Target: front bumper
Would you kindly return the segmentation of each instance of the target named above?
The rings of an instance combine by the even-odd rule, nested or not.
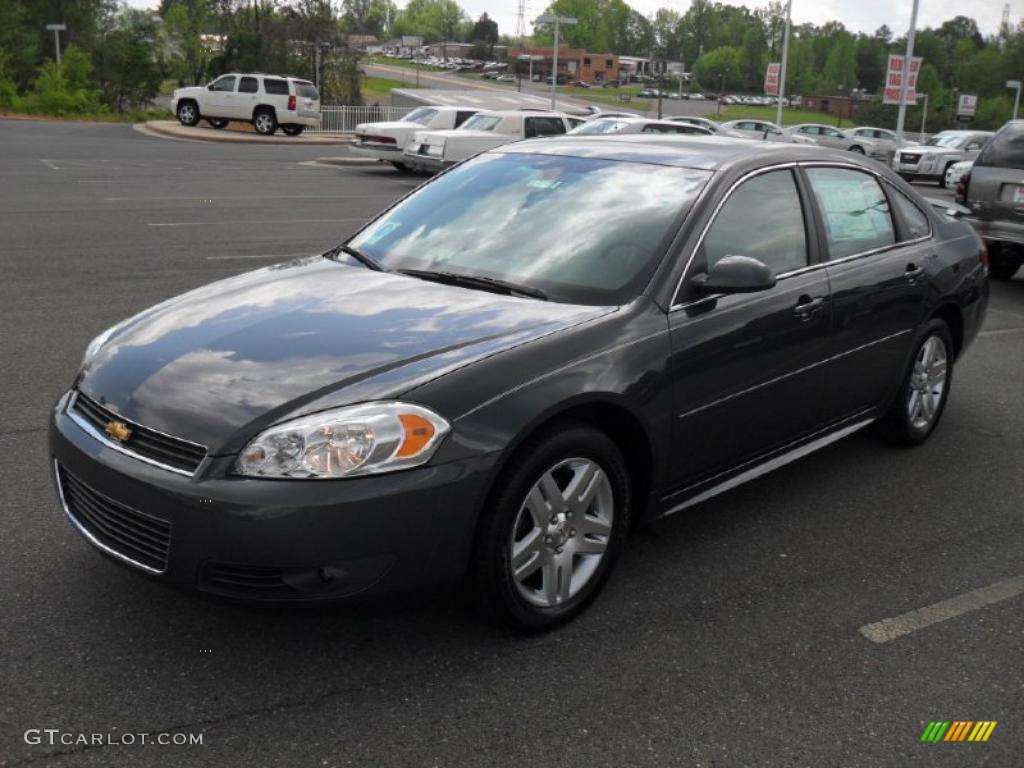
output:
[[[396,145],[392,146],[374,143],[366,143],[356,140],[352,140],[350,144],[350,148],[352,152],[358,155],[367,157],[382,161],[391,162],[401,162],[404,160],[401,149]]]
[[[470,460],[347,480],[271,480],[230,476],[233,457],[207,457],[194,476],[188,478],[144,463],[101,444],[65,414],[67,396],[58,403],[50,423],[49,449],[60,501],[73,525],[104,554],[154,578],[174,585],[242,599],[269,600],[335,599],[363,593],[398,591],[456,583],[464,574],[476,521],[489,482],[495,454],[483,455]],[[162,561],[138,557],[136,551],[153,552],[162,548]]]
[[[902,162],[898,157],[893,160],[893,170],[905,178],[925,178],[931,180],[935,180],[943,178],[946,170],[946,162],[940,158],[929,160],[921,159],[915,163]]]

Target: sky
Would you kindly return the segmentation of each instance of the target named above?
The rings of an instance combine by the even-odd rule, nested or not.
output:
[[[809,22],[819,25],[837,19],[854,32],[872,32],[885,23],[898,37],[908,30],[913,0],[793,0],[792,15],[794,25]],[[983,0],[969,4],[966,8],[963,0],[920,0],[918,27],[937,26],[959,14],[972,16],[984,35],[995,33],[1000,23],[1005,0]],[[500,34],[511,34],[515,33],[518,4],[517,0],[457,0],[469,16],[476,18],[485,12],[498,22]],[[661,6],[683,13],[689,8],[690,0],[627,0],[630,6],[650,17]],[[548,4],[547,0],[527,0],[525,17],[528,28],[531,18],[540,15]],[[1015,25],[1020,19],[1020,10],[1024,5],[1024,0],[1012,0],[1010,22]],[[130,7],[156,8],[160,0],[126,0]],[[767,0],[751,0],[745,3],[737,2],[732,4],[754,7],[767,4]],[[397,5],[402,6],[406,0],[397,0]]]

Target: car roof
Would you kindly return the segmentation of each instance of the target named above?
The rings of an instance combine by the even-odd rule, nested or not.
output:
[[[586,136],[549,137],[505,145],[490,151],[500,153],[525,153],[582,157],[688,168],[715,171],[760,158],[767,159],[772,163],[793,161],[833,159],[848,163],[858,158],[851,158],[850,153],[806,145],[770,142],[754,142],[744,139],[686,134],[649,134],[609,135],[594,134]]]
[[[494,116],[503,118],[513,116],[538,116],[561,117],[567,117],[564,113],[540,109],[517,109],[513,110],[477,110],[477,116]]]

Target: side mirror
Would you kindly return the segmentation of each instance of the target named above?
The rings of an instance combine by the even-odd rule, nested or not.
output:
[[[207,86],[207,90],[212,91],[214,91],[214,84],[212,83]]]
[[[740,293],[751,293],[769,289],[775,286],[776,279],[771,269],[761,261],[749,257],[737,255],[727,255],[715,263],[709,272],[697,275],[691,279],[691,284],[701,292],[707,294],[721,293],[725,294]]]

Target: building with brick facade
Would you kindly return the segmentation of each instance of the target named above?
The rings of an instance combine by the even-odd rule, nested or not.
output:
[[[571,81],[580,80],[590,83],[601,83],[619,79],[620,71],[619,56],[609,53],[591,53],[581,49],[576,49],[565,46],[558,46],[558,77]],[[551,75],[554,59],[554,47],[527,47],[511,47],[508,52],[508,59],[513,62],[520,56],[530,56],[541,57],[533,63],[533,73],[547,79]]]

